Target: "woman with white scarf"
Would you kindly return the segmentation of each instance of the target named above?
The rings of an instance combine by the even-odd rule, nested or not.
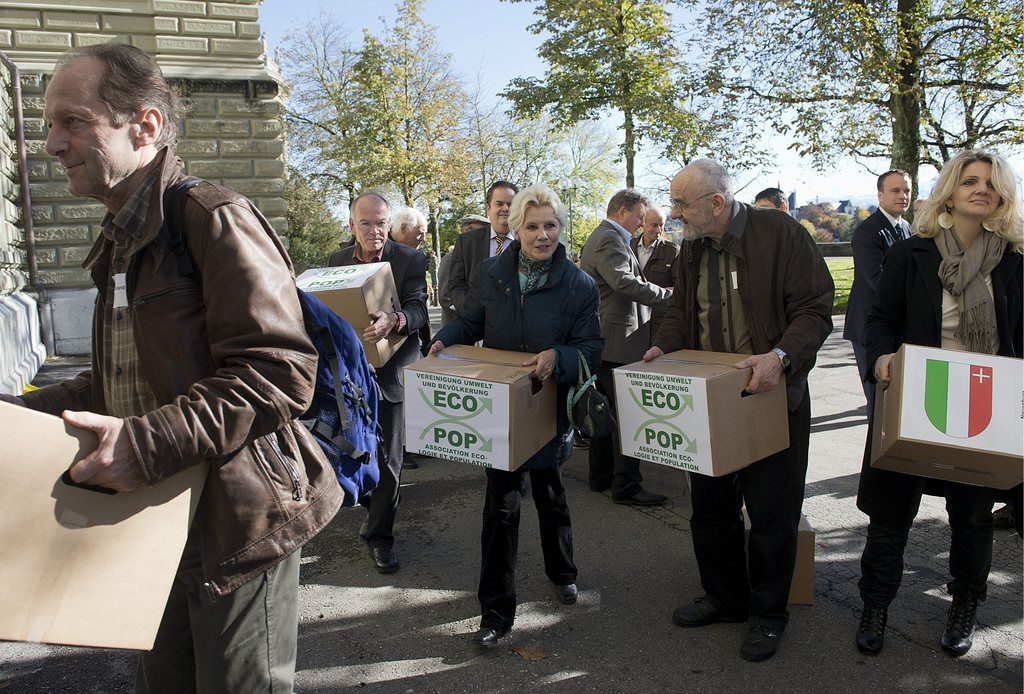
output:
[[[1022,358],[1022,249],[1024,233],[1015,176],[1005,160],[992,153],[968,150],[954,157],[943,168],[930,196],[917,212],[913,227],[918,235],[894,245],[888,253],[866,329],[867,363],[874,366],[868,378],[888,386],[892,358],[902,343]],[[870,467],[870,431],[858,491],[858,507],[870,517],[867,540],[861,561],[862,575],[858,585],[865,605],[855,643],[861,652],[874,655],[882,650],[889,605],[895,597],[902,579],[904,550],[923,492],[944,495],[951,531],[949,592],[952,600],[940,646],[952,658],[965,654],[972,646],[978,602],[984,600],[992,557],[993,527],[991,513],[996,491],[988,488],[934,480]]]

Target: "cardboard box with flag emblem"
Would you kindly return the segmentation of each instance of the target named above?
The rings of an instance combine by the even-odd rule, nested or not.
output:
[[[556,429],[556,384],[551,376],[541,381],[532,376],[533,367],[520,366],[533,354],[453,344],[438,355],[431,355],[404,368],[406,451],[508,471],[517,469],[554,437]]]
[[[745,391],[752,370],[734,367],[748,355],[682,350],[665,355],[649,363],[638,362],[613,369],[614,385],[622,454],[640,459],[710,476],[725,475],[787,448],[789,439],[785,377],[770,391],[752,395]]]
[[[892,361],[890,387],[877,390],[872,437],[872,466],[927,477],[1003,489],[1021,484],[1024,474],[1024,361],[1017,359],[904,344]]]

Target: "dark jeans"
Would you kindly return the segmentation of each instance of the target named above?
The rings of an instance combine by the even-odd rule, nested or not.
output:
[[[360,534],[369,546],[391,548],[394,543],[393,527],[400,500],[400,480],[404,451],[404,402],[392,403],[380,398],[378,418],[380,423],[388,457],[387,465],[380,464],[380,481],[370,495],[368,515]]]
[[[526,491],[526,475],[529,474],[533,499],[537,510],[546,575],[556,585],[572,584],[576,581],[577,570],[573,560],[573,546],[570,514],[559,468],[526,471],[521,469],[511,472],[486,469],[487,484],[481,537],[482,559],[478,595],[481,607],[481,627],[505,631],[513,625],[517,603],[515,590],[521,497]]]
[[[137,694],[185,694],[191,692],[206,694],[291,693],[293,686],[297,646],[298,599],[300,552],[296,550],[267,572],[257,576],[231,593],[213,601],[188,577],[201,569],[197,543],[191,540],[186,547],[160,624],[153,650],[140,654],[135,686]]]
[[[995,492],[987,488],[948,482],[945,495],[951,535],[949,566],[952,579],[947,585],[950,594],[958,597],[985,600],[987,592],[987,579],[991,568],[993,536],[992,510]],[[885,609],[895,598],[901,583],[904,566],[903,556],[911,525],[887,525],[871,520],[868,527],[868,536],[861,561],[862,574],[858,585],[864,605]],[[920,503],[920,491],[915,498],[908,501],[916,506]]]
[[[641,489],[642,475],[639,469],[640,461],[635,458],[622,455],[619,437],[617,431],[609,435],[591,438],[589,452],[589,484],[594,489],[606,488],[610,483],[613,498],[622,498],[631,496]],[[623,365],[615,363],[604,363],[598,373],[597,385],[599,390],[607,396],[614,410],[615,404],[612,369]]]
[[[867,371],[867,363],[866,350],[865,346],[857,342],[851,341],[851,345],[853,349],[858,372],[858,378],[863,379]],[[868,413],[872,413],[875,394],[875,384],[862,380],[861,385],[865,395],[867,403],[867,409]]]
[[[788,413],[789,448],[722,477],[690,474],[692,505],[691,532],[703,589],[713,605],[734,614],[749,614],[757,621],[778,630],[784,629],[788,621],[787,603],[796,561],[796,550],[808,457],[810,418],[810,396],[807,390],[796,411]],[[752,528],[746,548],[741,508],[745,503]]]

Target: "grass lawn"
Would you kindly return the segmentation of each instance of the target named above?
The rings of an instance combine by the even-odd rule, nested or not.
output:
[[[846,309],[854,274],[854,264],[852,258],[825,258],[835,285],[835,296],[833,310],[833,315],[845,314]]]

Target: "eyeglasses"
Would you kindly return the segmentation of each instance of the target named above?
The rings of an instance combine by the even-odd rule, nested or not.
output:
[[[364,232],[370,231],[372,229],[386,230],[390,223],[388,220],[380,220],[376,221],[362,220],[358,224],[359,229]]]
[[[686,209],[690,207],[701,199],[717,194],[713,191],[699,196],[696,198],[688,202],[681,199],[675,198],[670,199],[673,208]]]

